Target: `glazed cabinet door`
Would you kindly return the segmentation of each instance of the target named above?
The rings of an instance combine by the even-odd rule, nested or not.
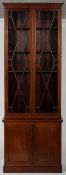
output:
[[[59,112],[60,96],[60,64],[60,56],[59,52],[60,46],[60,42],[58,39],[60,36],[59,31],[60,25],[59,18],[59,14],[58,10],[52,10],[48,11],[43,9],[35,9],[25,8],[27,9],[16,10],[11,11],[13,10],[8,11],[8,25],[7,23],[8,29],[8,55],[5,56],[8,58],[8,66],[9,67],[5,66],[6,74],[8,74],[8,80],[7,87],[5,91],[7,91],[6,95],[8,95],[7,101],[6,99],[5,99],[7,107],[7,112],[12,113],[57,113]],[[7,82],[6,79],[5,82]]]
[[[36,71],[36,94],[35,107],[35,111],[39,113],[57,113],[58,111],[58,11],[54,10],[55,11],[49,10],[51,11],[47,11],[43,9],[40,9],[36,10],[36,69],[35,67]]]
[[[30,111],[30,10],[24,9],[16,11],[17,10],[12,11],[8,11],[8,112],[13,113],[29,113]]]

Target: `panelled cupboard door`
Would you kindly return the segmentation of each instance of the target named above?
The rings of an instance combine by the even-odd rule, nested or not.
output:
[[[32,126],[28,124],[16,123],[17,122],[10,123],[10,122],[6,124],[5,129],[5,135],[7,140],[5,141],[7,141],[5,149],[6,150],[5,155],[5,161],[9,163],[7,164],[13,164],[11,165],[17,164],[15,165],[22,164],[20,165],[25,164],[30,164],[28,163],[32,162]]]
[[[33,132],[33,136],[34,144],[33,142],[34,150],[34,154],[33,152],[34,158],[34,163],[37,165],[56,165],[60,164],[60,159],[61,161],[60,154],[61,154],[60,149],[60,142],[61,144],[60,138],[61,130],[61,126],[60,124],[51,122],[52,123],[48,122],[43,122],[45,123],[36,124],[34,127]]]

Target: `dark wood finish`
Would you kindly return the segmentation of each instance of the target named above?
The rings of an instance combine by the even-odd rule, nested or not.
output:
[[[31,119],[37,120],[38,118],[39,122],[41,120],[47,120],[48,118],[54,121],[55,119],[58,120],[62,121],[62,117],[60,116],[58,115],[60,114],[51,113],[53,114],[47,114],[49,113],[45,114],[41,113],[40,115],[40,113],[36,113],[32,114],[31,112],[31,114],[29,113],[21,114],[20,112],[19,116],[17,113],[7,113],[3,120],[5,121],[6,120],[12,120],[10,119],[14,120],[12,119],[17,119],[17,121],[20,119],[25,120],[23,119],[28,120],[28,119],[33,120]]]
[[[64,3],[3,3],[3,4],[5,8],[10,10],[11,8],[11,10],[16,8],[17,11],[17,9],[28,8],[37,8],[50,9],[48,10],[52,9],[56,9],[56,10],[61,8],[63,4]]]
[[[3,170],[5,174],[6,172],[9,173],[23,173],[21,172],[26,173],[32,173],[30,172],[35,173],[45,173],[43,172],[48,173],[58,173],[56,172],[61,173],[62,171],[62,166],[58,165],[60,166],[54,166],[56,165],[52,166],[4,166]]]
[[[4,3],[5,12],[4,15],[4,32],[5,36],[4,49],[4,80],[5,102],[4,107],[5,105],[5,115],[3,120],[4,124],[4,164],[3,171],[6,172],[10,172],[14,173],[21,172],[62,172],[61,153],[61,141],[62,141],[61,137],[62,127],[61,106],[61,55],[62,57],[61,51],[62,47],[61,46],[62,42],[61,37],[62,29],[62,25],[61,8],[63,3],[9,3]],[[36,19],[36,11],[38,10],[43,11],[48,13],[57,11],[58,15],[58,26],[53,26],[55,27],[51,28],[51,33],[52,31],[54,32],[58,31],[58,50],[52,50],[53,54],[58,54],[58,69],[57,74],[58,72],[57,85],[57,91],[58,95],[56,94],[58,98],[57,99],[57,106],[58,110],[55,112],[44,112],[36,112],[36,98],[38,94],[37,91],[38,86],[40,86],[40,81],[36,89],[36,74],[40,74],[40,70],[36,71],[36,53],[41,55],[41,50],[37,51],[36,40],[36,36],[37,36],[36,32],[37,30],[43,32],[44,30],[47,31],[49,30],[49,27],[39,26],[37,28]],[[8,107],[8,84],[9,82],[8,77],[8,73],[12,75],[13,74],[13,70],[8,70],[8,54],[12,54],[13,52],[12,50],[8,50],[8,42],[9,40],[8,35],[8,31],[14,32],[14,26],[9,26],[8,21],[8,16],[9,12],[13,12],[14,17],[15,21],[16,31],[16,37],[17,35],[17,31],[22,32],[24,32],[24,38],[26,35],[27,30],[29,33],[29,39],[28,43],[29,44],[25,43],[25,48],[27,44],[30,50],[20,50],[19,52],[17,48],[16,53],[17,54],[29,54],[29,59],[27,63],[30,69],[26,70],[25,69],[25,74],[29,76],[30,74],[30,78],[26,78],[30,85],[29,103],[27,112],[25,111],[21,113],[19,109],[19,112],[18,112],[14,112],[15,110],[11,112],[9,112]],[[16,22],[17,16],[15,19],[14,11],[16,11],[16,14],[22,11],[28,10],[30,12],[29,15],[29,26],[23,26],[23,30],[20,25],[20,21],[18,19],[18,25],[17,27]],[[17,69],[15,72],[17,75],[19,72],[19,77],[23,74],[24,74],[23,70],[18,70],[19,66],[17,63]],[[43,69],[42,75],[43,74],[49,73],[52,72],[47,70],[47,71]],[[21,102],[17,100],[18,106],[23,108],[23,106]],[[45,50],[42,54],[50,54],[50,51]],[[56,71],[53,70],[53,77],[55,73],[56,75]],[[25,85],[24,89],[24,93],[27,87]],[[22,41],[25,42],[25,37]],[[14,40],[13,40],[11,44],[13,44]],[[13,24],[13,20],[12,18],[12,22]],[[16,106],[16,110],[17,111],[17,107]],[[21,20],[23,20],[22,17]],[[14,81],[11,82],[14,83]]]

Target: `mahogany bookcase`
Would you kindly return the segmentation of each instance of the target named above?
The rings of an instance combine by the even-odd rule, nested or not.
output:
[[[61,131],[62,127],[61,106],[61,71],[62,41],[62,15],[61,11],[62,3],[4,3],[4,38],[5,36],[4,43],[4,79],[5,111],[5,115],[3,120],[4,124],[4,166],[3,168],[4,172],[62,172],[61,155]]]

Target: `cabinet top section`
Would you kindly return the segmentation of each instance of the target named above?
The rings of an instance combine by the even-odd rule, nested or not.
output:
[[[4,7],[7,9],[15,9],[28,8],[38,8],[51,9],[58,9],[62,7],[63,3],[3,3]]]

